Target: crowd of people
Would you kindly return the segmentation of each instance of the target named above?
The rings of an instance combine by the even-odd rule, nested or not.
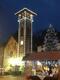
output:
[[[27,80],[60,80],[60,72],[56,74],[52,75],[52,73],[53,72],[49,71],[49,75],[46,76],[42,79],[38,76],[37,75],[33,76],[32,75],[27,77]]]
[[[60,80],[57,74],[56,76],[54,75],[53,77],[49,76],[44,77],[44,79],[42,80]],[[41,80],[41,78],[37,76],[31,76],[27,77],[27,80]]]

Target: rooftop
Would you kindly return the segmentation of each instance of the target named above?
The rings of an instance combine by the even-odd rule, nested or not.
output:
[[[20,14],[24,11],[26,11],[34,15],[38,15],[36,13],[32,11],[27,8],[24,8],[15,13],[15,15],[19,15]]]
[[[39,60],[43,61],[44,60],[59,60],[60,58],[60,51],[50,51],[46,52],[36,52],[27,54],[23,59],[24,60],[36,61]]]

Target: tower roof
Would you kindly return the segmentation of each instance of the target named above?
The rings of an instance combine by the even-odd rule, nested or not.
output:
[[[15,15],[19,15],[20,14],[24,11],[26,11],[30,13],[30,14],[37,15],[36,13],[32,11],[27,8],[24,8],[15,13]]]

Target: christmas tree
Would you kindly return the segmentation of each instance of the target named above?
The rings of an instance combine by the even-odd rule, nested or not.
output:
[[[47,30],[46,34],[44,40],[45,38],[44,42],[45,46],[45,50],[48,51],[54,51],[55,50],[56,52],[57,48],[57,45],[58,41],[54,27],[50,24],[48,29]]]

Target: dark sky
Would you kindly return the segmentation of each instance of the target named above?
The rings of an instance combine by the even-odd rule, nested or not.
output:
[[[15,13],[21,9],[25,7],[26,7],[32,10],[38,14],[36,15],[38,16],[34,17],[34,21],[33,28],[34,30],[32,31],[37,32],[40,30],[40,31],[43,30],[49,26],[49,24],[55,25],[54,26],[59,32],[60,30],[60,0],[0,0],[0,41],[5,41],[9,35],[10,35],[16,32],[18,28],[17,16],[14,15],[14,13]]]

